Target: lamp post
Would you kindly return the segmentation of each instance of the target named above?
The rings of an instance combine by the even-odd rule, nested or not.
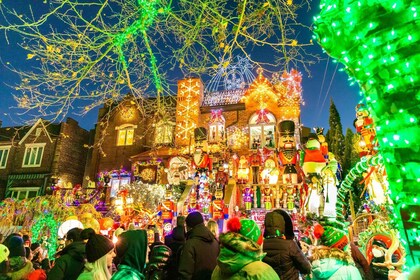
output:
[[[109,175],[105,175],[104,178],[104,183],[105,183],[103,192],[103,196],[102,201],[104,206],[105,206],[109,199],[108,194],[109,196],[109,185],[111,178]]]

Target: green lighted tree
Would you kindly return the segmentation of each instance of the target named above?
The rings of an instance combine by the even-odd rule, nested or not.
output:
[[[0,25],[0,29],[7,37],[15,33],[22,37],[21,45],[27,52],[27,58],[34,67],[29,71],[9,67],[20,75],[21,83],[15,87],[18,92],[15,97],[22,110],[50,120],[62,119],[73,107],[81,103],[82,114],[104,104],[111,104],[129,92],[134,96],[138,107],[143,113],[165,111],[165,102],[163,96],[171,94],[167,74],[171,71],[180,71],[185,75],[208,73],[219,65],[227,66],[234,55],[241,55],[250,58],[250,51],[259,48],[271,49],[277,56],[268,60],[281,71],[286,68],[299,66],[304,68],[313,61],[308,61],[305,47],[312,42],[300,42],[296,29],[304,27],[297,20],[297,10],[309,5],[305,0],[297,2],[290,0],[246,1],[211,0],[181,1],[159,0],[116,0],[110,1],[50,0],[45,7],[46,13],[38,15],[31,9],[25,13],[9,8],[7,2],[0,4],[4,24]]]
[[[329,119],[328,144],[329,150],[335,155],[337,160],[340,162],[344,162],[344,136],[342,132],[342,128],[341,119],[338,111],[332,99],[330,100]]]
[[[420,35],[418,11],[420,7],[420,2],[413,0],[362,0],[358,1],[338,0],[322,0],[321,5],[321,13],[316,19],[316,32],[318,41],[329,54],[345,65],[348,73],[360,86],[365,96],[369,110],[374,119],[379,147],[379,152],[383,159],[388,177],[391,198],[394,202],[394,210],[390,218],[397,223],[402,237],[407,239],[402,242],[410,254],[410,246],[418,246],[418,239],[409,233],[415,228],[404,228],[404,222],[411,221],[413,225],[419,221],[418,213],[412,211],[403,222],[401,213],[409,204],[418,205],[418,188],[420,180],[420,129],[419,125],[420,111],[420,78],[420,54],[419,47]],[[408,265],[413,264],[413,258],[407,258]]]
[[[356,141],[358,142],[356,138],[358,138],[353,132],[350,128],[347,128],[345,136],[344,145],[344,152],[342,166],[343,172],[343,176],[345,176],[349,171],[360,159],[355,148]]]

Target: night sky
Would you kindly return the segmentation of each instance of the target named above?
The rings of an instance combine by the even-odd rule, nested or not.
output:
[[[332,98],[340,114],[344,134],[347,128],[353,128],[353,121],[355,117],[355,106],[361,99],[358,86],[354,85],[350,87],[347,74],[337,70],[343,67],[334,63],[332,58],[328,60],[328,56],[324,53],[319,45],[316,43],[309,51],[319,53],[324,61],[310,67],[312,78],[301,69],[297,69],[302,72],[303,97],[305,104],[302,108],[301,117],[303,125],[309,127],[319,126],[328,129],[328,123],[330,98]],[[0,105],[0,119],[3,123],[3,127],[21,125],[26,121],[31,121],[33,117],[16,108],[16,104],[13,98],[13,94],[18,94],[12,87],[19,82],[18,76],[6,68],[6,66],[12,66],[21,70],[30,69],[31,65],[31,61],[26,60],[27,52],[19,47],[20,39],[15,37],[13,33],[8,33],[9,43],[4,39],[4,34],[0,34],[0,56],[1,60],[0,69],[0,92],[1,96]],[[97,118],[97,108],[83,117],[74,112],[67,116],[76,119],[83,128],[88,129],[93,128]],[[47,9],[48,5],[41,2],[43,1],[23,1],[3,0],[3,4],[11,8],[21,9],[25,3],[38,3],[32,7],[40,11]],[[310,12],[303,11],[299,16],[304,23],[309,24],[312,22],[313,15],[318,13],[319,10],[318,5],[319,1],[314,1]],[[258,60],[261,58],[270,59],[265,52],[258,53],[251,52],[252,58]],[[311,34],[303,34],[303,37],[307,37],[308,42],[311,38]],[[4,24],[4,20],[0,19],[0,24]],[[202,80],[206,84],[207,79]]]

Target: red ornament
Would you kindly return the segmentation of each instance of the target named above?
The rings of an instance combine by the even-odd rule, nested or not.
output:
[[[322,225],[318,224],[314,226],[314,234],[315,238],[320,239],[322,236],[325,230],[324,229]]]

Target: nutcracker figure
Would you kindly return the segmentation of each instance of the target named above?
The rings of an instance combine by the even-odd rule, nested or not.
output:
[[[280,136],[279,141],[279,160],[283,167],[284,167],[282,179],[282,183],[285,184],[289,183],[294,184],[298,184],[298,178],[297,171],[296,167],[298,154],[296,149],[295,136],[294,138],[295,125],[293,121],[289,120],[284,120],[279,125]]]
[[[165,192],[165,201],[162,202],[160,206],[161,216],[162,219],[164,224],[167,223],[172,223],[172,220],[175,214],[176,209],[174,208],[176,207],[174,202],[173,201],[173,194],[171,189],[167,188]]]
[[[194,130],[195,146],[195,150],[193,156],[193,166],[197,171],[198,172],[206,172],[206,173],[212,170],[212,164],[210,156],[205,151],[203,148],[205,143],[204,144],[206,137],[207,139],[207,131],[204,127],[199,127]]]
[[[259,178],[260,174],[259,170],[261,165],[262,165],[262,159],[258,151],[253,151],[252,155],[249,158],[249,163],[252,169],[252,183],[254,184],[258,184],[259,182]]]
[[[200,208],[203,215],[208,217],[210,213],[210,207],[212,199],[212,195],[210,194],[208,186],[206,185],[200,195],[199,202],[199,208]]]
[[[248,186],[246,186],[243,191],[243,199],[245,206],[245,210],[250,211],[252,206],[253,200],[253,196],[254,196],[252,187]]]
[[[198,210],[197,199],[197,194],[195,190],[195,188],[192,188],[190,193],[189,196],[188,201],[188,205],[187,210],[188,208],[188,213],[190,213]]]
[[[264,208],[269,211],[270,210],[272,209],[273,201],[273,196],[271,186],[266,185],[264,188],[263,193]]]
[[[237,179],[238,170],[239,166],[239,157],[235,152],[229,161],[229,176],[232,178]]]
[[[224,203],[223,196],[223,191],[221,188],[217,188],[215,192],[215,199],[212,203],[211,207],[211,211],[212,219],[214,219],[216,221],[225,219],[225,217],[227,214],[227,208]]]
[[[238,184],[245,184],[248,182],[249,174],[249,164],[245,156],[241,156],[240,160],[239,161],[238,175],[238,179],[237,180]]]
[[[227,185],[229,178],[228,174],[225,172],[225,168],[224,168],[223,164],[220,164],[218,168],[218,170],[215,176],[215,180],[223,190],[224,191],[226,185]]]

